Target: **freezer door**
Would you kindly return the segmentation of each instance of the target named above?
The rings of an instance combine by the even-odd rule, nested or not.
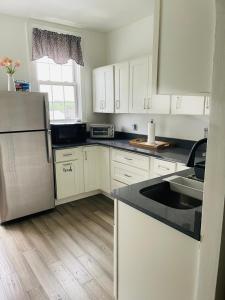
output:
[[[48,101],[47,94],[41,93],[10,92],[0,92],[0,132],[22,131],[35,130],[49,129],[49,124]]]
[[[53,167],[52,169],[50,142],[48,132],[41,131],[39,132],[30,132],[3,134],[0,134],[0,221],[3,222],[42,211],[53,208],[54,204]]]

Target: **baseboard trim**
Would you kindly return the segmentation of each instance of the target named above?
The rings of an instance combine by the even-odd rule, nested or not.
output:
[[[71,202],[85,198],[99,194],[103,193],[102,192],[101,190],[96,190],[94,191],[88,192],[80,194],[77,195],[72,197],[61,199],[57,199],[55,200],[55,204],[56,206],[67,203]]]

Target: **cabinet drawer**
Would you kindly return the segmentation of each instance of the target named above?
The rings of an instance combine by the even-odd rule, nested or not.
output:
[[[142,155],[131,153],[127,151],[122,151],[113,149],[112,152],[112,160],[118,162],[141,169],[148,171],[149,171],[150,165],[150,158]]]
[[[111,184],[111,188],[112,192],[114,189],[118,189],[124,187],[128,186],[127,185],[127,184],[120,182],[116,180],[112,179]]]
[[[153,170],[152,170],[155,177],[159,176],[163,176],[168,174],[173,173],[176,171],[176,163],[166,161],[158,159],[154,159],[153,161],[152,159],[153,165]]]
[[[128,185],[131,184],[132,184],[146,180],[149,178],[149,172],[134,167],[128,166],[124,164],[116,162],[112,162],[112,166],[111,170],[112,174],[112,179]]]
[[[81,159],[82,157],[82,148],[68,148],[70,149],[55,150],[55,162],[60,162],[69,161],[77,159]]]

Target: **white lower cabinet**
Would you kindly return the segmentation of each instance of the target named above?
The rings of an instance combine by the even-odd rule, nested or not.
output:
[[[153,178],[159,177],[162,176],[176,172],[176,169],[177,167],[175,162],[171,162],[159,159],[153,158],[151,160],[151,166],[150,177]]]
[[[84,159],[84,180],[85,192],[89,192],[91,191],[98,190],[100,186],[100,176],[99,161],[100,163],[99,156],[99,151],[98,146],[91,146],[87,147],[84,147],[83,151]]]
[[[83,158],[82,151],[80,151],[76,153],[76,158],[73,159],[75,160],[60,162],[56,162],[55,165],[56,182],[57,190],[57,199],[62,199],[74,196],[75,195],[80,194],[84,192],[84,177]],[[64,156],[67,157],[69,156]]]
[[[111,190],[146,180],[150,178],[150,157],[148,156],[137,154],[122,150],[112,149],[111,156]]]
[[[100,170],[99,171],[100,185],[100,189],[104,192],[110,194],[110,149],[107,147],[99,147],[99,166]]]
[[[199,242],[139,211],[121,202],[116,200],[115,211],[115,273],[114,280],[115,284],[114,291],[117,300],[123,300],[183,300],[194,300],[195,285],[198,263]]]

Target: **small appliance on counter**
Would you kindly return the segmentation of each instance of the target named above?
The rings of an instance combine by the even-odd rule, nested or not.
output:
[[[103,139],[113,139],[115,134],[114,124],[90,124],[90,138]]]
[[[81,142],[85,142],[87,137],[87,128],[86,123],[52,123],[51,125],[52,139],[52,144],[55,145],[66,145],[79,143]]]
[[[207,143],[207,138],[204,138],[195,143],[191,150],[190,154],[189,155],[188,161],[186,165],[188,166],[186,167],[193,167],[194,169],[196,179],[202,180],[202,181],[204,180],[205,172],[205,160],[204,160],[200,162],[195,163],[195,159],[196,153],[200,146]]]

